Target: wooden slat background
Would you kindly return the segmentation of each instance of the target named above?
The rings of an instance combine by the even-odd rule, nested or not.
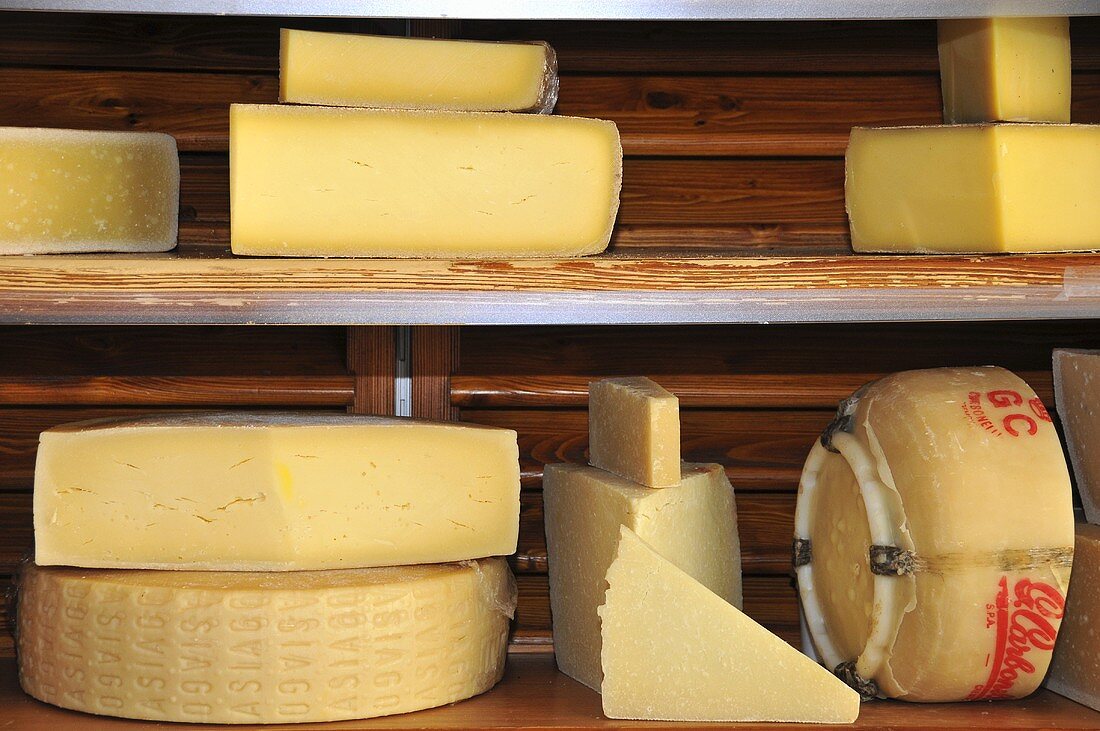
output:
[[[453,37],[549,40],[558,51],[562,76],[559,113],[612,119],[620,125],[626,154],[623,204],[612,248],[619,254],[847,255],[842,156],[849,127],[856,124],[924,124],[940,120],[934,24],[928,22],[828,23],[566,23],[469,22],[444,28]],[[520,432],[524,490],[520,551],[513,561],[522,593],[515,635],[516,648],[547,649],[551,640],[541,508],[541,470],[545,462],[586,459],[586,382],[603,374],[649,374],[682,395],[685,458],[723,463],[738,491],[748,612],[792,642],[797,636],[797,610],[786,562],[795,485],[803,456],[838,400],[865,381],[894,369],[994,362],[1021,371],[1050,403],[1049,351],[1052,346],[1100,347],[1100,328],[1092,322],[1019,324],[668,328],[435,328],[414,335],[413,406],[417,414],[512,427]],[[394,340],[392,328],[10,328],[0,329],[0,576],[9,574],[30,545],[30,494],[37,432],[56,423],[95,416],[170,408],[312,408],[391,413]],[[165,131],[177,137],[182,159],[181,250],[188,256],[224,255],[228,240],[227,104],[276,100],[279,19],[4,13],[0,15],[0,125]],[[1075,121],[1100,122],[1100,18],[1073,19]],[[346,31],[402,33],[402,22],[293,20],[287,26]]]

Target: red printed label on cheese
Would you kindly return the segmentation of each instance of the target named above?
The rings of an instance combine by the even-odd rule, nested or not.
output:
[[[1019,392],[1012,390],[995,390],[987,392],[970,391],[962,406],[963,414],[972,423],[996,437],[1007,435],[1013,437],[1032,436],[1038,433],[1040,423],[1052,421],[1045,407],[1039,398],[1033,398],[1026,401]]]

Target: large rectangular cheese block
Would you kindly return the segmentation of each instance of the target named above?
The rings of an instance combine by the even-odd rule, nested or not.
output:
[[[290,573],[180,572],[25,566],[18,585],[17,644],[21,687],[32,696],[47,703],[90,713],[149,720],[201,723],[297,723],[383,716],[448,704],[488,690],[501,678],[506,658],[509,622],[516,604],[515,583],[504,559],[494,558],[456,564]],[[59,728],[82,728],[81,718],[55,720]]]
[[[1064,607],[1046,602],[1028,608],[1033,610],[1027,618],[1030,626],[1036,626],[1040,633],[1049,625],[1049,619],[1054,615],[1061,619],[1049,672],[1044,684],[1048,689],[1100,711],[1100,635],[1097,631],[1097,624],[1100,617],[1100,526],[1089,524],[1076,524],[1073,577],[1066,598]]]
[[[858,717],[860,696],[821,666],[761,626],[670,561],[658,548],[624,526],[613,563],[607,573],[606,603],[598,609],[602,623],[603,711],[609,718],[684,721],[851,723]]]
[[[1100,125],[1047,125],[993,124],[983,125],[852,129],[846,160],[846,200],[853,248],[858,252],[950,252],[954,253],[1062,251],[1100,249]]]
[[[1053,355],[1053,367],[1056,408],[1062,424],[1076,482],[1086,518],[1090,523],[1100,523],[1100,351],[1057,349]]]
[[[602,677],[600,662],[601,640],[597,607],[604,602],[605,575],[615,553],[622,524],[634,530],[671,561],[727,601],[741,606],[742,596],[739,543],[734,492],[720,464],[683,464],[680,485],[660,490],[651,489],[595,468],[570,464],[546,464],[543,481],[545,522],[556,661],[561,671],[598,691]]]
[[[614,123],[591,119],[537,115],[379,110],[265,105],[232,105],[230,115],[231,217],[232,248],[235,254],[268,256],[495,257],[577,256],[601,252],[609,241],[619,201],[623,152]]]
[[[506,429],[343,414],[259,413],[182,414],[79,422],[50,429],[40,436],[34,487],[35,560],[41,565],[60,564],[85,567],[226,570],[298,570],[430,563],[511,554],[516,550],[519,509],[519,471],[516,432]]]
[[[643,377],[607,378],[589,385],[589,430],[590,464],[649,487],[670,487],[680,482],[680,429],[678,399],[652,380]]]
[[[1071,68],[1069,19],[1064,17],[1001,17],[940,20],[938,24],[938,46],[944,106],[944,120],[947,124],[1001,121],[1070,122]]]
[[[556,56],[550,45],[540,42],[486,42],[330,33],[282,29],[280,45],[280,101],[324,105],[468,111],[551,112],[556,101],[558,88]]]
[[[106,132],[58,129],[0,127],[0,254],[30,254],[96,252],[163,252],[176,246],[179,199],[179,164],[175,138],[165,134],[142,132]]]

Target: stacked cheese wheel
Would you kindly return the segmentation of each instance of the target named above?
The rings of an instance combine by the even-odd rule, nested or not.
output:
[[[517,435],[509,430],[388,418],[319,414],[237,413],[154,417],[76,423],[42,433],[35,476],[35,562],[25,566],[19,579],[17,643],[21,683],[28,693],[42,701],[81,711],[147,720],[234,723],[322,721],[393,714],[450,703],[487,690],[502,677],[516,584],[502,556],[515,552],[518,531],[519,485]]]

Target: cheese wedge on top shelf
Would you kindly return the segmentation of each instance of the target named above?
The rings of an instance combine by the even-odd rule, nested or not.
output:
[[[327,569],[443,562],[514,553],[517,544],[520,488],[516,432],[505,429],[394,418],[324,414],[259,412],[180,414],[80,422],[50,429],[40,436],[34,487],[35,560],[38,564],[112,568],[143,568],[251,571]]]
[[[1057,349],[1053,355],[1053,367],[1056,408],[1062,424],[1076,482],[1086,518],[1090,523],[1100,523],[1100,351]]]
[[[597,253],[607,247],[618,207],[623,155],[615,123],[583,118],[495,113],[469,113],[262,105],[232,105],[230,115],[231,233],[233,253],[262,256],[508,258],[575,256]]]
[[[589,428],[590,464],[649,487],[667,487],[679,484],[681,475],[679,406],[677,398],[652,380],[643,377],[607,378],[589,385]]]
[[[608,571],[606,601],[598,610],[602,623],[603,712],[610,718],[690,721],[851,723],[859,716],[860,696],[828,671],[783,641],[671,563],[627,528],[623,526],[616,556]]]
[[[556,103],[558,87],[556,56],[549,44],[538,42],[488,42],[330,33],[282,29],[280,47],[280,102],[363,107],[475,111],[550,112]]]

